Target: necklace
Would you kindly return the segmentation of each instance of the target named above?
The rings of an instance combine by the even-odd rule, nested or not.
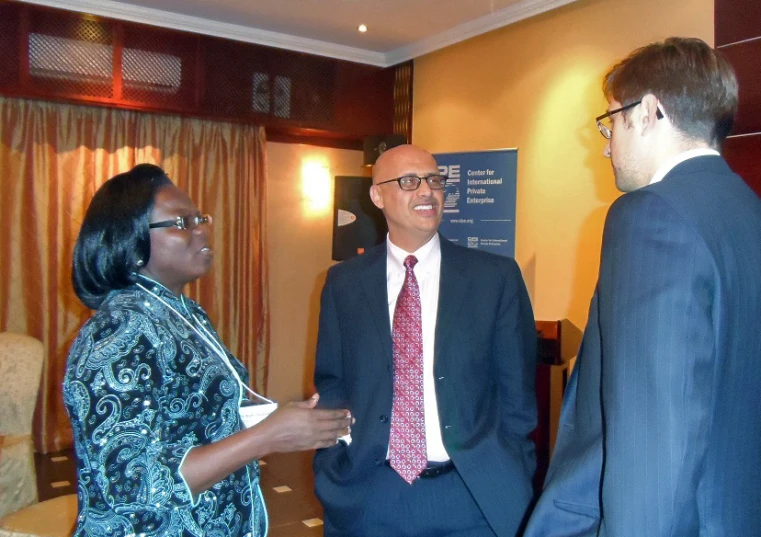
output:
[[[275,402],[259,394],[247,386],[242,380],[230,361],[227,353],[215,337],[198,319],[189,309],[185,303],[182,294],[180,299],[183,305],[193,319],[194,323],[191,322],[171,305],[158,295],[144,286],[140,282],[136,282],[137,286],[160,302],[180,319],[219,357],[231,372],[241,388],[247,391],[259,399],[268,403],[273,403]]]

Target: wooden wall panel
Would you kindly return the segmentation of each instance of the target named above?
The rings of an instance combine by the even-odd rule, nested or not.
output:
[[[165,113],[173,113],[219,120],[256,123],[266,127],[268,140],[361,149],[366,136],[386,136],[393,133],[397,101],[395,90],[397,67],[381,68],[319,56],[94,16],[9,0],[0,0],[0,95],[61,101]],[[407,97],[406,115],[401,121],[411,122],[411,92]]]
[[[739,108],[732,135],[725,143],[723,154],[732,168],[741,175],[756,193],[761,197],[761,0],[715,0],[715,46],[724,53],[736,70],[739,86]]]
[[[0,91],[4,90],[17,90],[20,78],[19,69],[19,62],[15,54],[3,54],[2,51],[9,50],[14,50],[19,48],[20,37],[21,33],[21,15],[19,11],[9,4],[0,3]]]
[[[335,103],[336,108],[341,111],[335,120],[343,129],[353,132],[358,132],[368,135],[376,133],[393,133],[394,103],[394,70],[388,69],[382,70],[374,67],[344,62],[338,64],[334,89]]]
[[[722,152],[727,161],[734,171],[744,178],[745,180],[758,195],[761,196],[761,134],[748,136],[730,137],[726,142]]]
[[[732,43],[757,37],[761,34],[761,0],[715,0],[715,46],[719,47]]]
[[[753,133],[761,131],[761,36],[759,39],[736,44],[720,48],[735,69],[739,84],[739,108],[732,134],[742,134]]]

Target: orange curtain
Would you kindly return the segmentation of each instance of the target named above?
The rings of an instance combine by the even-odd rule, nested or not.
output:
[[[266,393],[269,331],[266,294],[265,223],[265,139],[262,127],[141,113],[107,108],[95,108],[0,97],[0,331],[24,332],[43,341],[47,352],[35,417],[35,445],[39,452],[57,451],[71,446],[71,434],[61,394],[66,355],[76,332],[91,313],[77,300],[71,285],[71,254],[83,216],[94,191],[107,179],[144,161],[161,166],[177,186],[187,191],[200,210],[214,215],[213,238],[215,264],[212,272],[185,290],[207,310],[227,347],[249,368],[253,388]]]

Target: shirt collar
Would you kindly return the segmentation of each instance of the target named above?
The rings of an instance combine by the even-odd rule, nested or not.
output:
[[[407,252],[392,243],[387,234],[387,275],[389,276],[396,273],[405,272],[404,263],[405,258],[410,255],[414,255],[417,259],[416,271],[421,274],[429,272],[440,259],[441,255],[440,239],[437,232],[429,241],[414,252]]]
[[[718,151],[708,148],[698,148],[682,152],[666,160],[664,164],[660,166],[650,181],[650,185],[660,182],[671,170],[679,164],[689,159],[701,156],[719,156]]]

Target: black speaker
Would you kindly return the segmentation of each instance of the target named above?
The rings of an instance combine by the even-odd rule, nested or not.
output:
[[[338,261],[349,259],[384,241],[387,233],[387,225],[382,212],[371,201],[369,190],[373,180],[369,177],[336,176],[334,198],[332,259]]]
[[[406,144],[408,139],[403,135],[386,135],[382,136],[369,136],[364,139],[364,166],[373,166],[380,155],[387,150],[400,145]]]

